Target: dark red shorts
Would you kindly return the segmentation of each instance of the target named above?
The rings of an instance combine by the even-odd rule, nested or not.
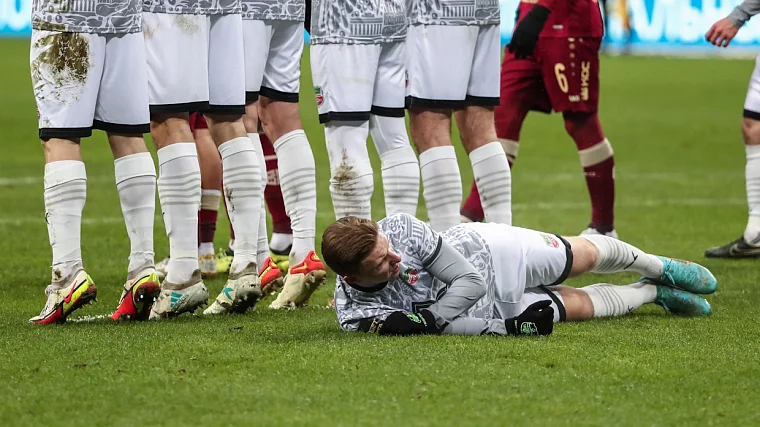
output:
[[[190,114],[189,119],[189,123],[191,132],[195,132],[196,129],[207,129],[208,125],[202,113],[195,112]]]
[[[501,70],[501,105],[511,102],[526,102],[530,109],[548,113],[552,111],[593,112],[598,111],[599,93],[599,51],[601,44],[601,38],[541,38],[537,43],[533,58],[525,59],[517,59],[506,50]]]

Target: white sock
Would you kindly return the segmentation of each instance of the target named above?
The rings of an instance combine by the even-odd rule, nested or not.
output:
[[[406,213],[415,217],[418,205],[420,181],[420,172],[419,163],[416,155],[410,144],[404,117],[388,117],[371,114],[369,124],[369,130],[374,144],[381,161],[382,177],[386,215],[391,215],[397,213]]]
[[[304,131],[300,129],[285,134],[273,143],[278,160],[278,172],[283,199],[286,212],[291,221],[291,225],[293,242],[289,260],[292,266],[303,261],[311,250],[315,250],[316,218],[317,206],[316,173],[315,162],[310,144]]]
[[[494,141],[473,150],[469,155],[472,164],[473,172],[484,211],[486,221],[511,225],[512,221],[511,202],[511,174],[509,164],[501,142]]]
[[[416,217],[418,204],[420,183],[420,167],[414,151],[411,146],[399,148],[384,153],[380,156],[385,203],[386,215],[391,215],[397,213],[406,213]]]
[[[272,233],[272,237],[269,243],[271,250],[278,252],[282,252],[288,249],[293,243],[293,238],[292,234],[276,233]]]
[[[230,269],[230,273],[236,273],[242,271],[251,263],[257,265],[257,247],[263,195],[262,190],[260,165],[252,141],[247,137],[239,137],[221,144],[218,148],[222,158],[224,192],[227,203],[227,208],[235,233],[234,257]]]
[[[68,160],[51,162],[45,165],[44,176],[44,192],[45,214],[52,251],[52,283],[61,282],[82,265],[81,246],[81,231],[82,213],[86,198],[86,171],[84,163],[80,161]]]
[[[260,135],[257,133],[248,133],[248,137],[252,142],[258,159],[261,175],[262,197],[262,204],[260,213],[259,228],[257,246],[257,265],[260,270],[267,259],[271,256],[267,239],[268,235],[267,225],[266,210],[264,194],[267,183],[267,177],[266,162],[261,143]]]
[[[580,288],[580,290],[588,294],[592,302],[594,310],[594,317],[609,317],[625,315],[633,311],[643,305],[654,302],[657,294],[656,285],[641,283],[635,283],[625,286],[618,286],[610,284],[596,284]]]
[[[598,261],[595,266],[591,271],[595,273],[637,272],[645,277],[654,278],[658,278],[662,275],[664,266],[662,261],[654,255],[648,254],[633,246],[620,240],[602,235],[583,235],[582,237],[590,242],[598,249],[599,253]]]
[[[434,231],[443,231],[460,223],[460,215],[459,211],[463,195],[461,177],[457,162],[454,146],[441,146],[431,148],[420,154],[419,158],[423,188],[423,195],[427,209],[431,227]]]
[[[745,145],[746,155],[746,165],[745,174],[747,198],[749,207],[749,219],[744,234],[744,238],[747,243],[754,246],[760,246],[760,145]]]
[[[369,132],[369,121],[333,121],[325,125],[325,134],[331,170],[330,188],[336,219],[348,216],[357,216],[363,218],[371,219],[371,199],[374,188],[374,177],[366,145]]]
[[[137,274],[142,268],[154,266],[153,234],[155,211],[156,171],[151,154],[146,152],[129,155],[115,160],[114,164],[116,184],[119,195],[122,210],[131,245],[128,270],[128,278],[132,279],[133,274]]]
[[[213,255],[214,253],[214,246],[213,242],[203,242],[199,244],[198,250],[198,254],[199,256],[204,255]]]
[[[199,269],[197,253],[198,247],[198,213],[200,205],[201,191],[201,180],[200,171],[195,142],[173,144],[157,150],[159,166],[158,191],[164,221],[170,247],[170,258],[167,270],[166,281],[175,284],[183,284],[189,281],[195,271]]]

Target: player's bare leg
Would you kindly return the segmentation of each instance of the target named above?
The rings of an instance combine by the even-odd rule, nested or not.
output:
[[[113,320],[129,319],[134,320],[147,320],[151,308],[160,292],[160,285],[154,263],[153,234],[155,211],[156,172],[152,157],[148,151],[142,135],[125,135],[109,134],[109,142],[114,158],[116,184],[131,246],[127,278],[118,306],[112,315]]]
[[[742,236],[727,244],[709,249],[705,253],[705,257],[724,258],[760,258],[760,113],[747,110],[745,105],[745,111],[741,126],[745,146],[746,156],[745,177],[747,198],[749,209],[748,221]],[[753,87],[751,83],[748,99],[752,96]]]
[[[419,159],[423,188],[423,196],[428,212],[431,227],[437,231],[442,231],[460,223],[459,210],[463,193],[460,173],[454,148],[451,141],[451,110],[425,109],[413,106],[409,109],[410,121],[410,131],[412,140],[419,154]]]
[[[278,101],[262,95],[259,100],[259,112],[263,129],[272,141],[278,158],[279,178],[286,210],[290,218],[293,235],[293,242],[289,258],[290,269],[286,277],[282,292],[269,307],[274,309],[305,306],[315,290],[323,284],[326,278],[326,269],[316,254],[315,249],[316,217],[316,186],[315,163],[311,147],[302,126],[298,103]]]
[[[468,153],[472,164],[475,184],[477,183],[486,221],[511,225],[512,221],[511,202],[511,175],[509,162],[501,143],[497,138],[494,126],[494,110],[488,107],[470,106],[454,112],[457,122],[465,149]]]
[[[617,238],[617,234],[614,228],[614,204],[615,192],[613,151],[609,140],[604,136],[597,113],[565,112],[563,116],[567,132],[573,139],[576,144],[590,196],[592,209],[592,217],[588,227],[583,233],[601,234]]]
[[[161,113],[151,115],[151,133],[158,150],[159,175],[158,180],[158,192],[170,246],[170,258],[165,279],[162,285],[162,291],[151,312],[151,318],[162,318],[174,316],[186,312],[191,312],[207,302],[208,292],[202,281],[197,257],[198,239],[197,228],[201,194],[201,177],[197,151],[192,133],[189,126],[189,113]],[[181,301],[179,305],[172,300]]]
[[[196,127],[194,131],[194,139],[196,144],[201,172],[201,196],[200,209],[198,215],[198,232],[199,240],[198,253],[199,265],[202,277],[207,278],[213,278],[217,276],[217,265],[214,247],[214,240],[219,209],[222,193],[222,162],[210,131],[207,127]]]
[[[223,185],[227,210],[236,234],[234,258],[230,267],[229,278],[224,288],[211,306],[203,314],[215,314],[233,312],[244,313],[261,298],[257,262],[257,251],[259,228],[263,199],[259,161],[253,143],[245,132],[242,116],[219,114],[206,114],[213,139],[217,146],[222,158]]]

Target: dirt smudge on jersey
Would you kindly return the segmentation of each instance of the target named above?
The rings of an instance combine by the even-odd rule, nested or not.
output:
[[[175,20],[175,25],[184,33],[190,35],[195,34],[200,28],[196,21],[193,18],[197,15],[176,15]]]
[[[335,170],[331,181],[336,190],[337,191],[342,193],[347,196],[351,196],[353,188],[352,189],[351,181],[355,180],[358,176],[352,165],[349,164],[349,161],[347,151],[344,149],[342,153],[341,163]]]

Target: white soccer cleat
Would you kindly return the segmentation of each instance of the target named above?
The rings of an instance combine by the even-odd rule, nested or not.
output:
[[[64,323],[69,315],[74,311],[87,304],[90,304],[96,301],[97,288],[90,277],[82,268],[73,274],[71,274],[67,280],[62,281],[62,286],[50,285],[45,290],[47,297],[46,303],[40,314],[30,319],[29,322],[36,324],[45,324]]]
[[[285,279],[283,290],[269,306],[270,309],[293,309],[307,306],[310,296],[326,281],[326,270],[324,265],[314,251],[310,251],[304,261],[300,264],[291,268]]]
[[[209,294],[201,278],[200,270],[195,270],[193,274],[189,280],[183,284],[176,284],[164,281],[161,287],[161,293],[153,305],[150,315],[150,319],[158,319],[175,317],[186,312],[193,312],[198,308],[208,303]]]
[[[165,278],[168,271],[168,267],[170,259],[168,256],[167,258],[165,258],[155,265],[155,269],[157,277],[162,280]]]
[[[241,272],[235,273],[230,273],[229,277],[225,286],[212,304],[202,313],[205,315],[211,315],[227,313],[244,313],[250,308],[254,306],[262,296],[257,268],[254,263],[250,263]]]
[[[580,233],[580,235],[602,235],[616,239],[619,239],[617,232],[614,229],[608,232],[602,233],[592,227],[590,227]]]

